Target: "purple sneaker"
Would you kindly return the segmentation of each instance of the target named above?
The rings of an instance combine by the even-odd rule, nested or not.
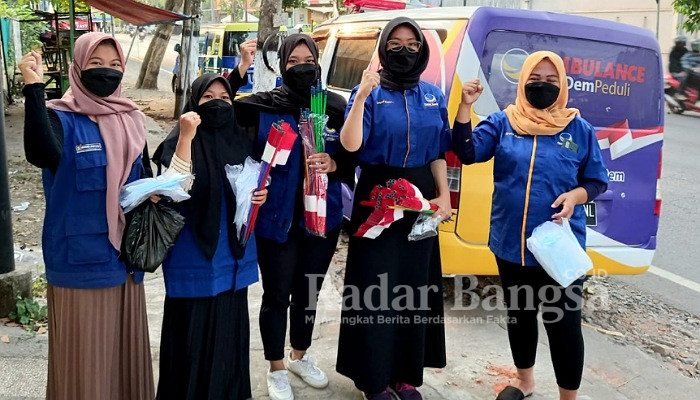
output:
[[[423,400],[422,396],[414,386],[407,384],[403,383],[399,383],[394,385],[394,390],[395,392],[401,400]]]
[[[372,394],[364,393],[366,399],[369,400],[395,400],[394,396],[389,392],[388,388],[382,392],[374,394]]]

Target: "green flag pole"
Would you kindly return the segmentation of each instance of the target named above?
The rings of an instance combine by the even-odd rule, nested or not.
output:
[[[69,13],[70,25],[69,40],[70,42],[69,53],[71,61],[74,59],[74,53],[75,31],[75,5],[74,0],[69,0]],[[58,33],[58,25],[56,28]],[[57,39],[60,40],[60,38]]]

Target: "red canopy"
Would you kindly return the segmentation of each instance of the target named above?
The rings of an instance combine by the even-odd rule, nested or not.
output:
[[[121,19],[134,25],[147,25],[157,23],[170,22],[189,18],[188,16],[175,12],[165,10],[131,0],[84,0],[84,2],[104,12]]]

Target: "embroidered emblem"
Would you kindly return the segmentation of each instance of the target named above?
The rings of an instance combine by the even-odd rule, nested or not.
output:
[[[100,143],[92,143],[88,144],[80,144],[76,145],[76,153],[80,153],[97,151],[101,151],[102,149],[102,144]]]

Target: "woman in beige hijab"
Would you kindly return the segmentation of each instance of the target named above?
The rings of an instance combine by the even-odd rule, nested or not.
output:
[[[491,115],[471,130],[471,106],[484,90],[477,79],[463,84],[462,99],[453,129],[453,149],[465,165],[494,159],[494,189],[492,207],[489,246],[496,259],[508,309],[508,335],[517,375],[515,382],[498,395],[498,400],[519,400],[531,395],[535,390],[534,367],[538,337],[538,308],[541,308],[561,400],[574,400],[580,385],[584,358],[584,345],[581,330],[582,278],[564,289],[547,274],[527,248],[525,242],[535,227],[549,220],[559,221],[567,217],[579,244],[585,249],[585,212],[580,205],[592,200],[607,189],[607,173],[593,127],[580,117],[577,109],[567,108],[568,92],[565,68],[561,58],[553,52],[537,51],[527,58],[521,71],[515,104]]]

